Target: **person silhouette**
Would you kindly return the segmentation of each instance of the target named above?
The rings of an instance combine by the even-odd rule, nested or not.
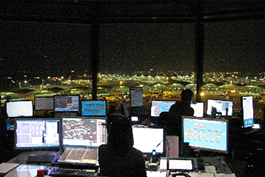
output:
[[[185,89],[187,90],[183,90],[181,94],[181,101],[177,101],[170,107],[169,112],[173,112],[177,114],[175,115],[182,116],[193,116],[194,114],[194,109],[190,106],[191,104],[192,99],[194,94],[193,93],[190,89]]]
[[[158,119],[157,124],[161,126],[165,126],[166,128],[167,135],[174,135],[179,136],[180,143],[182,140],[182,131],[181,133],[182,127],[182,116],[193,116],[194,112],[194,110],[190,105],[192,100],[193,94],[193,93],[191,90],[187,89],[185,90],[183,90],[181,94],[181,101],[176,101],[170,108],[168,112],[164,112],[160,113],[160,115]]]
[[[118,114],[110,114],[107,119],[107,126],[108,138],[107,144],[101,145],[99,148],[99,159],[100,175],[104,176],[115,177],[146,177],[146,173],[145,162],[142,152],[137,149],[133,147],[134,142],[133,138],[132,127],[130,120],[129,120],[122,115]]]

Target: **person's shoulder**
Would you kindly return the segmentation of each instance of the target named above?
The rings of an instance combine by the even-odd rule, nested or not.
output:
[[[184,103],[181,101],[176,101],[174,104],[175,107],[179,107],[183,106]]]
[[[142,152],[139,150],[135,148],[132,148],[131,153],[128,153],[131,155],[129,155],[131,159],[134,159],[136,161],[144,161],[144,157]]]
[[[107,144],[102,144],[98,147],[101,148],[106,148],[107,146]]]
[[[98,149],[99,151],[103,151],[108,149],[108,146],[105,144],[101,144],[103,145],[100,145]]]
[[[193,116],[194,114],[194,110],[191,106],[189,112],[190,112],[189,116]]]
[[[178,105],[182,102],[180,101],[174,101],[176,102],[172,105]]]
[[[182,105],[181,101],[177,101],[170,107],[169,111],[171,112],[175,112],[178,111],[178,110]]]
[[[132,146],[131,151],[136,153],[140,152],[143,153],[141,151],[133,147]]]
[[[137,155],[143,156],[142,152],[139,150],[133,147],[132,148],[132,152]]]

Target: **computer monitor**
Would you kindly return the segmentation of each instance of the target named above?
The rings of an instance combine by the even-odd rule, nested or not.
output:
[[[254,111],[253,96],[242,96],[241,99],[242,110],[242,114],[243,128],[253,127],[254,125]]]
[[[213,111],[213,108],[215,108],[215,112],[217,113],[213,116],[217,116],[215,115],[218,114],[220,115],[220,113],[222,117],[227,116],[232,116],[233,114],[233,101],[216,100],[212,99],[208,99],[207,102],[207,115],[212,115]]]
[[[54,110],[54,101],[53,97],[34,97],[34,110],[37,111],[50,111]]]
[[[12,101],[6,102],[6,111],[7,117],[11,118],[22,117],[32,117],[33,115],[33,101],[31,100],[21,100],[19,101]]]
[[[151,117],[159,117],[160,115],[160,113],[164,112],[168,112],[170,108],[176,101],[170,100],[152,100],[151,103]]]
[[[193,117],[183,116],[182,119],[183,120],[182,124],[182,128],[183,142],[188,143],[191,148],[196,149],[208,151],[213,151],[223,153],[228,153],[228,120],[219,119],[203,118]]]
[[[105,100],[84,100],[86,101],[81,101],[81,115],[84,116],[105,116],[107,115],[106,102]]]
[[[15,120],[15,149],[26,149],[30,150],[35,149],[59,149],[60,145],[60,119],[56,119],[52,118],[53,119],[43,118],[35,118],[27,119],[23,118],[19,118]]]
[[[57,112],[79,112],[80,106],[80,96],[78,95],[54,95],[54,111]]]
[[[107,130],[106,132],[106,119],[97,117],[98,118],[84,117],[63,117],[62,120],[62,145],[66,147],[86,147],[97,148],[102,144],[106,144],[107,140],[106,139]]]
[[[139,150],[144,154],[142,155],[148,156],[152,155],[155,151],[156,155],[161,156],[165,155],[165,131],[164,127],[152,126],[147,126],[133,125],[132,128],[134,140],[134,145],[133,147]]]
[[[131,88],[130,89],[130,106],[133,107],[143,107],[143,88],[141,87],[133,87]]]
[[[194,112],[193,116],[198,117],[204,117],[204,103],[202,102],[193,102],[192,101],[191,106],[194,110]]]

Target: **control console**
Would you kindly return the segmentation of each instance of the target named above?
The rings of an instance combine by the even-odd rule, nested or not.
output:
[[[225,158],[221,156],[219,157],[209,157],[189,158],[168,158],[164,157],[160,159],[159,170],[160,171],[166,171],[173,175],[174,176],[173,174],[182,173],[190,174],[190,176],[194,176],[196,174],[215,174],[215,176],[217,176],[225,174],[231,176],[235,176],[229,166],[226,162]]]

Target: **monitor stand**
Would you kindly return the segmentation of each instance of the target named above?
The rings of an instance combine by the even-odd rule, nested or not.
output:
[[[130,111],[131,115],[138,115],[144,112],[144,110],[143,106],[139,107],[130,107]]]

